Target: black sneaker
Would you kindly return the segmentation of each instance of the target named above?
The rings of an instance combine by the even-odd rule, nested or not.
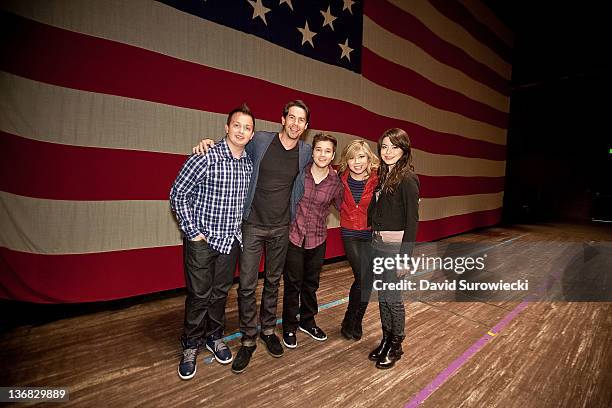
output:
[[[277,336],[273,333],[269,335],[264,335],[266,334],[260,333],[260,338],[265,344],[268,352],[274,357],[278,358],[282,356],[284,352],[283,348]]]
[[[179,364],[178,371],[179,377],[183,380],[188,380],[194,377],[196,373],[196,363],[198,351],[198,348],[183,348],[183,355]]]
[[[232,372],[237,373],[242,373],[247,367],[250,361],[252,355],[256,348],[255,344],[254,346],[241,346],[234,360],[231,368]]]
[[[314,326],[310,328],[303,328],[302,326],[298,326],[299,330],[309,335],[315,340],[319,341],[323,341],[327,340],[327,336],[324,331],[320,328],[316,326]]]
[[[283,344],[287,347],[291,349],[296,348],[297,346],[297,339],[295,333],[295,332],[290,331],[286,331],[284,332],[283,333]]]

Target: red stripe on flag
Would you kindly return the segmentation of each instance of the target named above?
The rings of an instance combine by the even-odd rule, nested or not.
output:
[[[182,246],[171,246],[86,254],[54,255],[35,254],[16,251],[0,247],[0,298],[41,303],[65,303],[105,301],[184,287],[184,279],[182,257]],[[328,230],[328,243],[325,258],[343,257],[344,251],[340,236],[340,228]],[[263,262],[259,270],[263,270]]]
[[[443,40],[437,36],[419,20],[411,14],[392,4],[382,1],[364,1],[364,13],[377,24],[400,37],[410,41],[424,50],[433,57],[445,64],[456,68],[475,80],[484,84],[505,95],[510,95],[509,82],[488,66],[475,60],[460,48]]]
[[[418,222],[417,241],[421,242],[434,240],[468,231],[477,228],[495,225],[501,221],[502,212],[502,208],[476,212],[434,220]]]
[[[280,109],[290,99],[301,98],[310,104],[314,113],[312,127],[352,134],[375,141],[387,128],[402,127],[408,132],[415,147],[432,153],[457,155],[495,160],[505,160],[505,146],[446,133],[433,131],[416,124],[375,114],[352,103],[300,92],[265,81],[185,61],[143,49],[42,24],[8,13],[1,13],[4,33],[0,41],[0,52],[6,57],[0,60],[0,69],[35,80],[61,86],[93,92],[122,96],[212,112],[225,113],[232,109],[236,103],[235,95],[242,95],[248,89],[249,104],[260,119],[279,121]]]
[[[467,8],[457,1],[439,0],[428,0],[434,7],[448,18],[460,25],[476,39],[487,46],[503,59],[510,64],[512,60],[512,49],[489,28],[474,17]]]
[[[182,246],[173,246],[99,253],[60,255],[47,255],[27,253],[0,248],[0,268],[2,268],[0,280],[0,298],[42,303],[65,303],[102,301],[123,298],[172,289],[185,286],[182,265]]]
[[[382,86],[414,97],[432,106],[449,111],[461,114],[467,117],[505,129],[508,124],[508,114],[483,103],[472,99],[456,91],[438,85],[410,69],[385,59],[365,47],[362,50],[362,72],[364,77]],[[401,81],[396,80],[401,77]]]
[[[70,200],[153,200],[168,199],[171,186],[186,158],[180,155],[128,150],[82,147],[36,141],[0,132],[0,190],[24,196],[47,199]]]
[[[473,177],[451,176],[431,176],[419,175],[420,187],[420,198],[438,198],[452,196],[459,196],[477,194],[481,194],[498,193],[504,191],[505,177]]]
[[[0,131],[0,190],[23,196],[45,199],[94,201],[101,200],[167,200],[171,186],[186,158],[182,155],[118,149],[73,146],[32,140]],[[428,176],[420,175],[421,189],[421,197],[427,198],[501,192],[504,186],[504,177],[484,177]]]

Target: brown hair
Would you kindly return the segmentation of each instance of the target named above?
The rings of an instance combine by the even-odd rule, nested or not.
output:
[[[317,133],[313,138],[313,142],[312,144],[313,150],[316,146],[316,144],[323,141],[327,141],[332,142],[333,146],[333,150],[335,154],[337,143],[337,139],[333,136],[329,134],[323,133]]]
[[[379,174],[380,180],[380,185],[383,191],[387,193],[392,193],[397,187],[405,176],[409,173],[414,172],[414,167],[412,163],[411,143],[407,133],[403,130],[398,128],[392,128],[385,131],[378,141],[378,153],[381,158],[382,142],[385,137],[389,137],[391,143],[396,146],[402,149],[403,155],[394,166],[390,170],[388,165],[382,160]]]
[[[249,107],[248,107],[246,103],[242,103],[239,107],[234,108],[228,115],[226,124],[229,126],[231,122],[232,118],[235,113],[241,113],[247,115],[251,117],[253,121],[253,131],[255,127],[255,118]]]
[[[308,107],[302,100],[297,99],[295,100],[289,101],[284,107],[282,113],[282,117],[286,119],[288,112],[291,107],[298,107],[304,110],[306,114],[306,123],[309,124],[310,122],[310,111]]]
[[[366,141],[361,139],[356,139],[347,144],[343,150],[339,165],[339,173],[345,172],[348,168],[348,160],[355,158],[356,153],[362,150],[368,158],[369,163],[366,171],[369,176],[374,168],[375,169],[379,167],[380,160],[376,155],[371,149]]]

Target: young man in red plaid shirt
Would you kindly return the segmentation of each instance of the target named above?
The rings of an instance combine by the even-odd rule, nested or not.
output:
[[[303,331],[317,341],[325,341],[327,337],[323,330],[316,325],[314,318],[318,310],[316,292],[319,286],[319,279],[325,253],[327,233],[327,219],[330,212],[330,205],[334,204],[339,210],[341,204],[343,187],[336,171],[331,167],[338,141],[331,135],[320,133],[313,137],[312,161],[296,179],[296,183],[303,183],[303,194],[297,207],[295,220],[291,224],[289,234],[289,245],[285,262],[284,277],[283,320],[283,342],[286,347],[293,348],[297,347],[296,330]]]

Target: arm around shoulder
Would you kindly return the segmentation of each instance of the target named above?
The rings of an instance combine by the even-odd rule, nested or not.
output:
[[[202,139],[197,145],[192,148],[192,153],[194,154],[201,155],[205,155],[208,151],[209,148],[213,147],[215,143],[212,139]]]

